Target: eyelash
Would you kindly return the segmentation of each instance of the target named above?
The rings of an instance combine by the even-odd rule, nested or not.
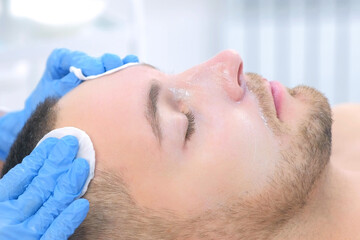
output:
[[[190,112],[185,113],[186,118],[187,116],[188,122],[188,126],[185,137],[185,141],[189,141],[192,135],[195,131],[195,117],[192,111],[188,111]]]

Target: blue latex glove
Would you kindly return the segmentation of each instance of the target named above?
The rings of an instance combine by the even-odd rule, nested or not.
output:
[[[61,139],[50,138],[41,143],[30,155],[25,158],[22,163],[17,165],[6,174],[0,181],[0,239],[14,240],[19,239],[26,240],[51,239],[64,240],[68,238],[81,223],[85,218],[89,209],[89,202],[85,199],[81,199],[75,200],[80,193],[89,173],[89,166],[86,160],[82,159],[74,159],[78,150],[78,142],[76,138],[72,136],[67,136]]]
[[[133,55],[129,55],[122,59],[116,55],[112,54],[105,54],[99,58],[94,58],[89,56],[82,52],[76,51],[71,51],[67,49],[55,49],[48,58],[46,68],[42,78],[33,92],[26,101],[24,109],[20,111],[8,113],[8,114],[0,118],[0,160],[5,160],[14,141],[17,135],[38,104],[50,96],[59,98],[77,86],[82,82],[74,74],[69,71],[70,66],[81,68],[84,75],[87,76],[100,74],[117,67],[130,62],[137,62],[139,61],[137,57]]]

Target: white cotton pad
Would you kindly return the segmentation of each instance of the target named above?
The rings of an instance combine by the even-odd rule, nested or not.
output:
[[[76,77],[80,80],[85,80],[83,81],[95,79],[103,76],[108,75],[121,70],[130,66],[141,64],[141,63],[136,62],[136,63],[131,62],[126,64],[125,64],[119,67],[112,69],[101,74],[88,76],[84,76],[82,72],[82,69],[72,66],[69,69],[69,71],[74,73]]]
[[[56,129],[47,134],[41,139],[37,145],[38,145],[43,141],[46,139],[51,137],[60,139],[61,138],[67,135],[72,135],[76,137],[78,139],[79,143],[79,149],[76,158],[82,158],[88,161],[90,169],[89,175],[85,183],[80,195],[77,197],[79,198],[83,196],[86,192],[88,188],[88,186],[90,182],[94,177],[95,165],[95,152],[92,141],[91,140],[87,133],[82,130],[79,129],[74,127],[66,127],[62,128]]]

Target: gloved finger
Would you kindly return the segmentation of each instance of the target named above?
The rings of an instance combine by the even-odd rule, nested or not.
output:
[[[49,138],[43,142],[36,148],[32,152],[29,156],[25,157],[23,161],[10,170],[0,181],[0,202],[8,200],[16,199],[24,192],[26,188],[37,174],[39,170],[43,165],[45,160],[49,155],[53,148],[59,140],[54,138]]]
[[[53,83],[54,85],[53,89],[56,91],[56,95],[57,97],[61,97],[73,89],[81,83],[82,81],[77,78],[74,73],[71,72],[66,75],[66,76],[62,78],[58,81],[54,81]]]
[[[105,71],[109,71],[110,70],[118,67],[123,65],[123,62],[120,57],[114,54],[105,53],[101,58],[103,65],[105,69]]]
[[[84,159],[75,159],[69,171],[61,176],[59,178],[53,194],[49,198],[44,204],[36,213],[31,220],[29,220],[28,226],[33,229],[40,233],[44,233],[57,216],[77,198],[80,194],[89,174],[89,166],[88,162]]]
[[[49,197],[54,190],[58,177],[67,171],[70,167],[77,153],[79,145],[78,146],[78,141],[75,137],[71,136],[65,136],[57,142],[53,149],[50,153],[44,164],[38,172],[38,176],[35,177],[22,195],[20,195],[16,202],[16,207],[22,210],[23,214],[22,219],[26,219],[33,215],[43,204]]]
[[[72,66],[82,69],[85,76],[96,75],[104,72],[104,67],[101,59],[97,58],[91,57],[84,53],[79,51],[71,51],[64,48],[55,49],[50,55],[47,61],[47,66],[46,70],[49,72],[52,79],[58,79],[62,78],[69,73],[69,68]]]
[[[48,240],[52,239],[63,240],[67,240],[69,236],[71,236],[84,220],[89,210],[89,204],[88,200],[84,199],[79,199],[75,201],[58,216],[53,222],[41,238],[41,240]]]
[[[139,60],[137,56],[133,55],[127,55],[127,57],[126,55],[124,59],[123,57],[123,64],[132,63],[140,62],[139,61]]]
[[[70,66],[73,66],[82,69],[82,73],[86,76],[101,74],[101,73],[105,72],[105,69],[102,62],[100,58],[97,58],[91,57],[86,54],[82,52],[76,51],[74,51],[67,55],[65,55],[63,59],[61,64],[61,68],[69,70]]]
[[[88,55],[82,52],[78,51],[71,51],[67,49],[64,48],[54,49],[53,51],[50,55],[47,61],[46,69],[50,74],[50,78],[53,79],[60,79],[62,78],[69,73],[69,70],[70,66],[79,65],[83,64],[84,60],[85,62],[89,59],[92,59]]]
[[[62,65],[66,63],[63,60],[64,56],[70,55],[72,53],[70,50],[63,48],[57,48],[59,49],[54,49],[50,55],[47,60],[46,66],[46,70],[49,72],[52,79],[57,79],[61,78],[66,75],[69,71],[69,67],[65,67]]]

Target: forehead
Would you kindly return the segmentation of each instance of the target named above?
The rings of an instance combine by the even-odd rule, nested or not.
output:
[[[58,119],[75,121],[80,113],[86,116],[95,114],[96,111],[105,113],[110,119],[117,114],[135,115],[133,110],[134,108],[141,109],[146,105],[146,96],[149,86],[151,80],[155,78],[160,79],[163,74],[157,70],[147,65],[142,64],[131,66],[115,73],[84,82],[79,86],[71,91],[59,100],[58,106],[60,110],[58,115]],[[85,121],[85,119],[80,120]]]
[[[71,126],[81,129],[88,133],[93,142],[96,153],[96,159],[103,163],[109,163],[108,159],[118,159],[124,157],[130,158],[143,157],[138,155],[146,151],[141,151],[141,147],[146,146],[148,152],[156,142],[151,133],[151,128],[147,122],[144,114],[145,110],[147,93],[151,79],[156,78],[160,78],[164,75],[155,69],[144,65],[140,65],[130,67],[110,75],[85,82],[63,97],[58,104],[59,110],[57,116],[56,128]],[[144,144],[138,145],[140,137]]]
[[[163,74],[150,65],[146,64],[140,64],[138,65],[133,65],[108,75],[103,76],[88,80],[82,83],[82,84],[71,91],[62,98],[60,99],[59,104],[61,106],[70,101],[81,101],[80,98],[91,100],[90,98],[99,101],[98,96],[109,97],[113,99],[124,94],[124,97],[131,97],[131,94],[139,95],[144,89],[148,83],[152,78],[160,77]],[[120,100],[118,97],[116,100]]]

